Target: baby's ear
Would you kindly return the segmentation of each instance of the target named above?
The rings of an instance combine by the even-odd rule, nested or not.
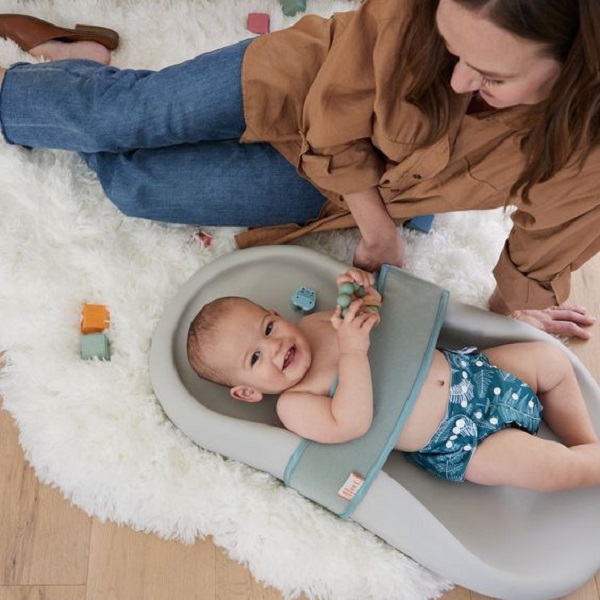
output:
[[[263,394],[252,387],[241,385],[230,387],[230,395],[235,399],[247,402],[257,402],[262,400]]]

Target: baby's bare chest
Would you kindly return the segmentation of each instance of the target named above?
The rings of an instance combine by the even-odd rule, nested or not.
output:
[[[339,350],[336,333],[332,326],[328,324],[328,328],[315,328],[315,332],[307,332],[307,336],[311,344],[311,351],[312,355],[310,368],[301,384],[302,390],[315,394],[322,395],[328,395],[334,382],[337,378],[339,358]]]

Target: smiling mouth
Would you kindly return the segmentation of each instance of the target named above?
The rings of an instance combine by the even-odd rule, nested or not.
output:
[[[282,370],[284,370],[291,364],[294,359],[296,352],[296,346],[294,345],[289,349],[284,358]]]

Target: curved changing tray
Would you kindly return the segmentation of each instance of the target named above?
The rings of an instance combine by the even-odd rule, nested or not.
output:
[[[351,518],[425,566],[456,583],[486,595],[509,600],[545,600],[566,594],[582,586],[600,567],[600,488],[556,493],[540,493],[512,488],[478,486],[466,483],[459,485],[434,478],[406,461],[401,453],[393,451]],[[238,251],[218,259],[204,267],[187,282],[167,308],[154,335],[150,357],[150,373],[155,392],[170,420],[198,445],[267,472],[282,480],[289,459],[302,439],[281,427],[276,416],[273,397],[253,405],[232,400],[225,388],[200,380],[189,367],[185,350],[188,325],[204,303],[223,295],[242,295],[276,309],[289,319],[299,318],[289,304],[289,297],[302,284],[317,290],[317,310],[333,307],[337,295],[334,279],[348,265],[312,250],[291,246],[271,246]],[[542,339],[561,346],[572,361],[596,428],[600,430],[600,388],[577,358],[552,337],[516,321],[450,300],[440,336],[440,346],[452,347],[476,345],[482,348],[509,342]],[[541,435],[552,437],[545,428]]]

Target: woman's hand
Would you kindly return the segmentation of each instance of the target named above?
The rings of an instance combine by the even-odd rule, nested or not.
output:
[[[577,337],[585,340],[590,339],[592,334],[584,329],[593,325],[596,321],[595,317],[588,315],[586,308],[578,305],[566,305],[556,306],[544,309],[522,309],[511,312],[501,296],[499,289],[496,287],[490,298],[489,303],[490,310],[499,314],[506,315],[530,325],[547,333],[555,335]]]
[[[399,267],[404,266],[404,243],[394,222],[390,217],[377,187],[373,187],[359,192],[344,195],[345,200],[356,222],[361,234],[361,239],[355,251],[353,262],[355,266],[368,271],[378,271],[384,262]]]
[[[356,267],[369,271],[378,271],[384,263],[403,268],[405,259],[404,242],[399,232],[395,230],[393,235],[379,238],[375,241],[370,243],[366,241],[364,237],[360,240],[354,254],[353,263]]]
[[[551,334],[563,336],[571,336],[580,338],[584,340],[590,339],[592,335],[586,328],[594,324],[596,319],[588,314],[584,307],[576,305],[560,305],[562,306],[548,308],[540,310],[531,309],[517,310],[510,314],[511,317]]]

